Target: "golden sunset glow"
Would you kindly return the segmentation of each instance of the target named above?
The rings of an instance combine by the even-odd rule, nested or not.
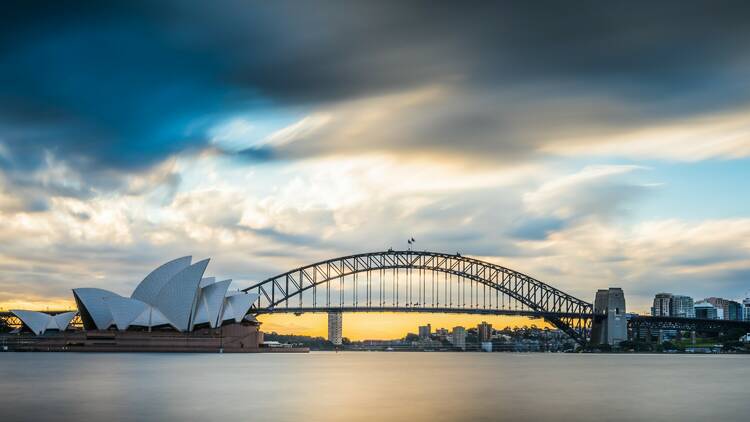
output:
[[[483,321],[492,324],[495,329],[510,328],[535,325],[540,328],[552,327],[542,319],[533,319],[524,317],[502,316],[485,316],[458,314],[408,313],[343,313],[343,335],[351,340],[384,339],[397,339],[402,338],[408,333],[417,333],[417,326],[431,324],[433,330],[440,328],[445,328],[449,330],[456,326],[462,326],[466,328],[474,328]],[[318,314],[304,314],[300,316],[281,314],[263,315],[258,319],[263,323],[262,329],[267,332],[275,331],[281,334],[291,334],[327,337],[326,313]]]

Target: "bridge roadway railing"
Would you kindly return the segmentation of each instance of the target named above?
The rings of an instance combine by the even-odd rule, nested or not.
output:
[[[348,306],[340,307],[285,307],[280,307],[259,309],[255,309],[252,313],[257,315],[262,314],[287,313],[301,314],[308,313],[326,313],[335,312],[350,313],[354,312],[375,313],[387,313],[391,312],[404,313],[433,313],[464,314],[485,315],[522,316],[534,318],[593,318],[594,314],[564,313],[545,312],[526,310],[503,309],[465,308],[429,307],[379,307],[375,306],[361,307]]]

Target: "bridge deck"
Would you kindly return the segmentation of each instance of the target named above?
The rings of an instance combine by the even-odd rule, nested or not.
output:
[[[669,317],[659,317],[638,315],[629,319],[628,324],[637,330],[641,329],[646,330],[650,329],[655,330],[672,330],[695,331],[723,331],[735,329],[745,329],[750,333],[750,321],[734,320],[701,319],[697,318]]]
[[[423,307],[379,307],[375,306],[365,307],[364,306],[358,307],[349,306],[341,307],[290,307],[281,306],[272,308],[251,309],[250,313],[257,314],[288,313],[302,314],[303,313],[318,313],[341,312],[350,313],[354,312],[363,313],[441,313],[458,314],[491,315],[523,316],[541,318],[547,317],[568,318],[593,318],[593,314],[549,312],[532,311],[528,310],[463,308]]]

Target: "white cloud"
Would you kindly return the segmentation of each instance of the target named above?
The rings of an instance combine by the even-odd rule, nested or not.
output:
[[[508,257],[513,267],[522,268],[562,289],[590,300],[595,289],[608,286],[624,287],[631,309],[646,311],[654,293],[665,290],[694,296],[700,298],[715,295],[738,299],[750,286],[750,219],[722,219],[696,222],[669,220],[646,221],[632,225],[613,225],[598,221],[586,221],[555,233],[548,238],[528,246],[537,252],[536,256]]]
[[[216,146],[224,150],[236,152],[254,145],[258,141],[253,137],[257,137],[255,126],[245,119],[241,118],[234,118],[212,129],[209,134],[211,137],[210,141],[212,145]]]
[[[298,141],[312,135],[331,121],[331,115],[326,113],[315,113],[304,118],[269,135],[257,146],[264,146],[266,145],[274,147],[282,146],[289,143]]]
[[[416,236],[419,248],[474,254],[527,273],[589,301],[597,288],[619,285],[626,289],[632,307],[644,310],[652,290],[673,289],[686,294],[738,295],[737,274],[750,269],[750,219],[689,222],[676,220],[634,222],[621,218],[620,210],[636,203],[648,185],[638,181],[646,170],[638,166],[590,166],[570,175],[532,167],[507,168],[467,167],[458,161],[385,155],[333,156],[287,164],[255,166],[231,165],[225,155],[203,154],[176,158],[154,168],[152,172],[131,178],[122,192],[98,193],[89,199],[51,196],[49,208],[38,213],[0,208],[0,290],[5,292],[0,301],[27,297],[30,290],[57,299],[69,298],[69,288],[98,282],[117,291],[127,292],[155,264],[180,255],[213,256],[211,271],[236,280],[238,286],[313,261],[354,252],[400,247],[407,236]],[[516,238],[508,233],[513,223],[530,217],[557,217],[567,222],[535,240]]]
[[[652,183],[646,184],[633,181],[626,177],[633,173],[647,169],[641,166],[629,165],[598,165],[586,167],[576,173],[555,178],[541,185],[538,189],[524,194],[523,198],[527,211],[539,216],[551,216],[562,219],[570,219],[594,215],[605,216],[621,210],[633,200],[634,196],[656,185]]]

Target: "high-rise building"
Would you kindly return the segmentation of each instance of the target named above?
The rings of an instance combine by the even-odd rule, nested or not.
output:
[[[627,325],[625,301],[623,290],[619,288],[599,289],[595,295],[594,314],[606,315],[606,319],[594,322],[592,326],[591,339],[593,344],[603,344],[616,345],[628,339],[627,334]]]
[[[418,331],[418,332],[420,339],[429,339],[431,334],[431,326],[432,325],[428,324],[424,326],[419,326]]]
[[[742,303],[743,307],[743,319],[747,321],[750,321],[750,298],[745,298]]]
[[[453,346],[460,349],[465,350],[466,346],[466,332],[465,328],[461,326],[458,326],[453,328],[451,337]]]
[[[725,319],[736,320],[743,320],[743,305],[738,302],[734,301],[730,301],[724,306],[725,312]]]
[[[718,311],[717,308],[710,303],[702,301],[700,301],[694,305],[694,310],[695,318],[704,319],[719,319]]]
[[[481,343],[483,342],[487,342],[491,341],[492,335],[492,325],[487,323],[483,321],[482,323],[477,326],[478,341]]]
[[[328,340],[332,343],[337,346],[342,344],[342,312],[328,312]]]
[[[670,293],[659,293],[655,295],[651,312],[652,316],[661,316],[665,317],[667,316],[671,316],[672,312],[672,299],[673,295]]]
[[[676,317],[691,318],[695,318],[694,305],[694,301],[692,297],[681,295],[673,295],[671,302],[671,309],[670,316]]]
[[[705,302],[709,303],[719,310],[722,310],[723,317],[719,319],[730,320],[742,320],[742,305],[738,302],[727,299],[714,297],[710,297],[698,302],[701,303]]]
[[[443,328],[438,328],[435,333],[438,338],[442,340],[443,340],[447,339],[450,334],[450,333],[447,329]]]

